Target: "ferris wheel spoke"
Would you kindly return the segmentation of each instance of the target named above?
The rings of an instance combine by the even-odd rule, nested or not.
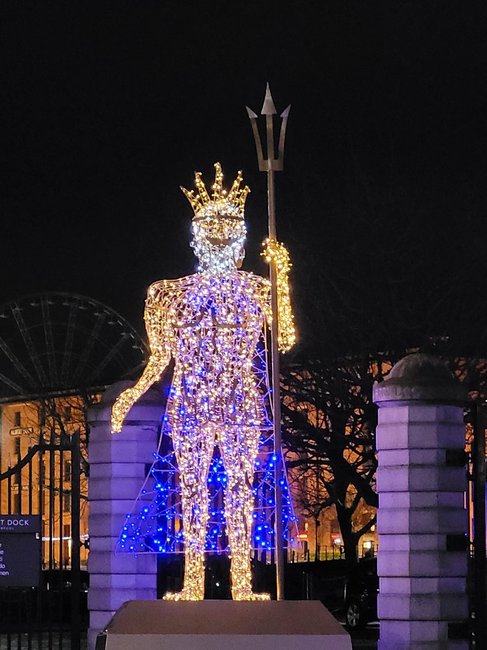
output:
[[[0,337],[0,348],[8,358],[21,375],[28,380],[31,386],[35,386],[36,383],[33,377],[27,370],[17,357],[9,347],[5,341]]]
[[[120,340],[116,345],[112,347],[110,351],[94,370],[90,374],[87,379],[88,383],[90,383],[96,379],[100,375],[110,362],[118,353],[125,343],[129,335],[125,333]]]
[[[30,358],[35,369],[38,379],[41,384],[47,383],[47,377],[45,373],[36,350],[22,314],[22,311],[18,304],[15,304],[12,309],[12,312],[22,337],[24,344],[29,352]]]
[[[75,299],[70,305],[64,350],[61,374],[61,384],[65,385],[66,383],[68,372],[70,365],[76,323],[79,306],[79,299]]]
[[[99,336],[102,327],[106,319],[106,314],[101,312],[98,316],[94,326],[91,331],[90,335],[79,361],[78,365],[74,373],[73,378],[75,382],[81,375],[84,370],[95,343]]]
[[[43,319],[44,332],[46,347],[48,362],[50,383],[54,386],[58,384],[58,379],[55,355],[52,327],[49,310],[49,301],[44,296],[41,300],[41,307]]]
[[[17,384],[6,376],[4,374],[0,373],[0,381],[1,381],[5,384],[10,387],[14,390],[19,394],[22,393],[22,388]]]

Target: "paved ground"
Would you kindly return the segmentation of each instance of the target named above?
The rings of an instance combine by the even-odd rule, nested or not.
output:
[[[371,650],[376,650],[379,633],[378,626],[374,629],[375,628],[370,629],[368,628],[362,632],[352,634],[352,649]]]
[[[379,627],[378,623],[371,623],[363,630],[351,633],[352,645],[353,650],[377,650],[377,643],[379,635]]]

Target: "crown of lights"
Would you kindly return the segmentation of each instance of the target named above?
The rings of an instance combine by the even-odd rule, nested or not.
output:
[[[195,195],[194,190],[188,190],[183,187],[181,189],[192,206],[194,213],[194,219],[198,219],[210,217],[230,217],[244,219],[244,210],[246,198],[251,189],[248,186],[240,187],[243,179],[242,172],[238,171],[237,176],[233,182],[229,192],[223,188],[223,174],[221,164],[217,162],[214,163],[215,171],[215,180],[211,188],[211,196],[201,178],[202,172],[195,172],[195,184],[197,192]]]

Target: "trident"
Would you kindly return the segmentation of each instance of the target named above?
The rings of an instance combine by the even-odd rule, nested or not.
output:
[[[284,600],[284,561],[283,546],[282,493],[280,486],[281,475],[283,471],[281,421],[280,382],[277,311],[277,275],[275,259],[270,261],[271,303],[272,314],[271,335],[272,392],[274,447],[276,459],[275,467],[275,540],[276,580],[276,600]],[[257,114],[248,107],[246,107],[251,123],[257,154],[259,170],[267,173],[268,223],[269,240],[277,240],[276,229],[274,179],[274,172],[283,170],[284,148],[287,122],[290,110],[290,104],[280,116],[280,128],[277,157],[275,151],[274,128],[274,117],[277,113],[268,82],[261,114],[265,116],[266,144],[266,158],[264,155],[257,122],[258,118]]]

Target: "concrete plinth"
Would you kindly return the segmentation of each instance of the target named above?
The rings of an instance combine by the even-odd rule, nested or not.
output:
[[[282,650],[295,650],[302,647],[308,650],[351,650],[351,637],[319,601],[287,601],[239,602],[223,600],[207,600],[195,602],[171,602],[159,600],[151,602],[143,601],[130,601],[118,610],[108,625],[106,631],[98,639],[97,650],[191,650],[268,650],[273,647]]]
[[[379,650],[468,649],[468,638],[458,638],[468,617],[466,589],[467,561],[467,518],[463,499],[467,486],[462,457],[465,441],[463,407],[466,401],[466,391],[453,377],[443,363],[436,358],[425,354],[413,354],[397,363],[387,379],[374,387],[374,400],[380,407],[376,441],[378,453],[377,487],[379,495],[378,528],[378,564],[379,584],[378,614],[380,621]]]
[[[130,512],[146,478],[146,466],[152,462],[157,446],[157,438],[163,411],[163,401],[160,392],[155,389],[147,392],[130,411],[121,433],[112,435],[110,428],[111,409],[115,399],[130,383],[119,382],[106,391],[101,402],[90,409],[88,416],[90,428],[89,458],[90,468],[89,496],[90,510],[89,516],[90,546],[89,562],[90,584],[88,603],[90,618],[88,637],[88,650],[94,650],[97,635],[106,625],[120,606],[130,599],[156,599],[157,566],[155,554],[134,556],[128,553],[115,555],[116,544],[126,516]]]

